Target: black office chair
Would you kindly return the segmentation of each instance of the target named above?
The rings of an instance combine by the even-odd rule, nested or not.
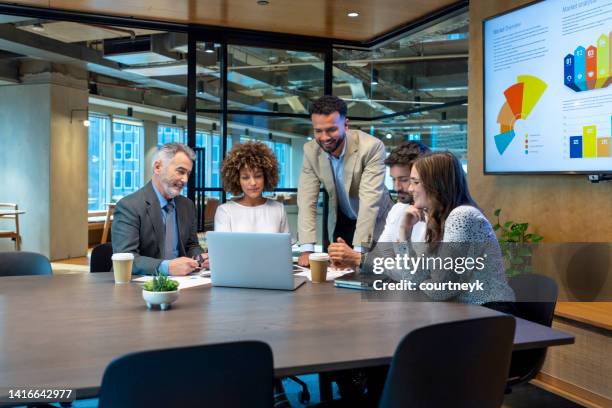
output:
[[[383,408],[400,407],[462,407],[499,408],[503,401],[515,329],[515,319],[509,315],[495,316],[440,324],[424,327],[410,332],[400,343],[394,355],[387,378],[379,406]]]
[[[140,352],[126,355],[112,361],[105,371],[99,397],[99,408],[128,407],[132,408],[179,407],[262,407],[269,408],[273,406],[273,360],[271,348],[266,343],[255,341],[240,342]]]
[[[0,277],[5,276],[41,275],[52,275],[52,270],[50,262],[48,258],[41,254],[32,252],[0,252]]]
[[[516,276],[509,280],[509,284],[515,292],[516,301],[514,314],[518,317],[550,327],[552,323],[558,294],[558,287],[554,280],[545,276],[530,273]],[[545,360],[547,348],[518,351],[513,352],[511,362],[508,380],[508,392],[512,391],[510,387],[527,382],[534,378],[540,370]]]
[[[112,243],[105,243],[95,246],[91,252],[90,261],[90,272],[108,272],[112,270],[112,258],[113,252]]]

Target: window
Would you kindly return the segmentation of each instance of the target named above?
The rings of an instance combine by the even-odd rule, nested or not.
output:
[[[206,188],[215,187],[220,187],[220,173],[219,175],[221,161],[220,152],[221,140],[220,136],[210,132],[206,132],[201,130],[196,130],[196,147],[201,148],[205,148],[205,175],[204,180]],[[211,192],[206,194],[220,200],[221,196],[220,192]]]
[[[114,160],[122,160],[122,143],[120,142],[115,142],[114,145]]]
[[[114,170],[116,171],[113,171],[113,180],[114,180],[113,184],[113,188],[116,189],[121,189],[122,187],[122,172],[118,170]]]
[[[124,145],[124,159],[130,161],[128,160],[133,160],[133,148],[134,144],[131,142],[125,142]]]
[[[176,142],[185,144],[187,143],[186,136],[186,131],[185,133],[182,127],[166,125],[158,125],[158,146],[168,143]]]
[[[144,162],[144,158],[137,157],[133,154],[136,150],[141,151],[138,147],[144,141],[144,129],[141,122],[132,120],[113,118],[113,131],[112,138],[114,146],[123,146],[123,155],[121,159],[116,158],[120,156],[115,153],[113,157],[112,167],[113,171],[121,171],[123,175],[123,182],[119,188],[115,182],[111,194],[111,201],[116,202],[125,196],[139,189],[142,184],[140,180],[136,181],[133,177],[134,173],[140,170],[141,166]],[[127,181],[129,173],[130,182]]]
[[[124,172],[124,182],[123,184],[126,189],[131,189],[133,185],[133,173],[131,170],[127,170],[125,171]]]
[[[89,117],[90,122],[88,146],[89,167],[88,174],[88,210],[93,211],[106,210],[106,203],[115,202],[140,188],[143,184],[141,178],[144,159],[141,155],[140,145],[144,142],[144,130],[141,122],[133,120],[128,120],[92,113]]]
[[[278,188],[291,188],[291,147],[288,143],[275,142],[273,149],[277,158],[279,165],[279,181]]]
[[[104,209],[104,205],[108,200],[109,185],[106,185],[109,181],[107,170],[108,159],[107,151],[110,141],[110,118],[97,115],[89,115],[90,122],[88,144],[88,210],[92,211]]]

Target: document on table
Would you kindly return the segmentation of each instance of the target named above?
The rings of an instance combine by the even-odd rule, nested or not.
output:
[[[329,267],[327,272],[326,281],[332,281],[339,277],[344,275],[350,273],[354,272],[354,270],[349,268],[345,269],[341,269]],[[296,265],[294,265],[294,276],[300,276],[307,277],[310,282],[311,280],[311,273],[310,269]]]
[[[211,278],[202,276],[199,274],[193,274],[195,275],[179,276],[171,276],[170,278],[178,282],[179,284],[179,289],[186,289],[194,287],[206,285],[211,283]],[[132,280],[133,282],[144,283],[154,278],[151,276],[143,276]]]

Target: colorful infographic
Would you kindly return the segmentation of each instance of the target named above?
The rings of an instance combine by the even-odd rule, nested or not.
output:
[[[483,168],[485,174],[542,174],[555,173],[612,174],[612,0],[541,0],[485,20],[483,26],[484,135]]]
[[[495,144],[500,155],[504,153],[515,137],[514,124],[519,119],[527,119],[529,115],[540,99],[547,87],[546,83],[537,77],[530,75],[519,75],[516,83],[504,90],[505,102],[501,108],[497,117],[497,122],[500,126],[500,133],[494,136]]]
[[[597,46],[590,45],[586,50],[583,46],[579,46],[575,49],[574,54],[567,54],[564,59],[564,84],[574,91],[579,92],[603,88],[607,87],[612,81],[610,74],[610,58],[612,55],[609,48],[612,40],[612,31],[607,35],[602,33],[597,40]]]

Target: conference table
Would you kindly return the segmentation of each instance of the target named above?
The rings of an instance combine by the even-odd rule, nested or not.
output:
[[[176,303],[167,311],[147,310],[141,295],[141,286],[135,282],[116,286],[111,273],[7,277],[0,278],[0,387],[57,387],[75,389],[78,399],[97,395],[104,370],[111,360],[126,353],[146,350],[244,340],[262,340],[273,349],[275,376],[285,376],[388,364],[400,340],[411,330],[431,324],[498,315],[497,311],[474,305],[439,302],[365,301],[361,291],[336,288],[331,282],[318,284],[307,282],[295,291],[230,288],[203,286],[182,290]],[[541,325],[517,318],[514,351],[573,343],[573,336]]]

